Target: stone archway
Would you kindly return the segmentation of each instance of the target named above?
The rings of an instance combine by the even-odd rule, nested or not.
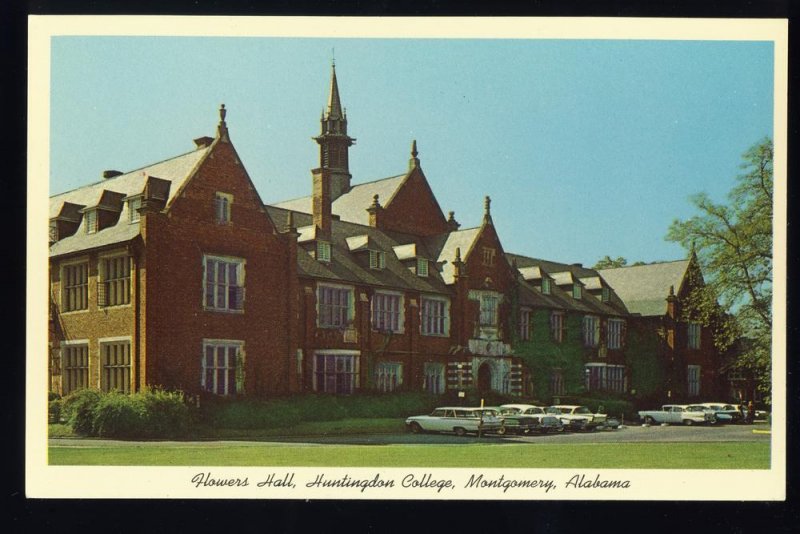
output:
[[[492,365],[488,362],[484,362],[478,367],[477,380],[477,387],[480,392],[492,390]]]

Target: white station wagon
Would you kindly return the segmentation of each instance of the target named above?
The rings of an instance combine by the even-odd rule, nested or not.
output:
[[[478,433],[480,427],[482,431],[492,432],[501,427],[501,420],[486,409],[476,408],[451,407],[436,408],[430,415],[423,415],[408,417],[405,422],[407,429],[414,433],[427,432],[452,432],[459,436],[469,433]]]

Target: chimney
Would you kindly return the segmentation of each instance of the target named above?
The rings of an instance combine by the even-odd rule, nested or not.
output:
[[[313,183],[312,206],[312,211],[313,223],[317,229],[317,237],[324,240],[330,241],[331,233],[332,216],[331,203],[331,178],[330,171],[324,167],[312,170]]]
[[[102,173],[102,177],[105,179],[109,179],[123,174],[123,172],[116,170],[104,170]]]
[[[212,137],[204,136],[193,140],[196,146],[197,149],[202,148],[210,146],[214,139]]]

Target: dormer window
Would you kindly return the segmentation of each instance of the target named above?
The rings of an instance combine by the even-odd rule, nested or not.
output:
[[[549,295],[551,292],[551,282],[549,278],[545,277],[542,278],[541,290],[543,294]]]
[[[605,287],[603,287],[601,291],[601,298],[602,302],[609,302],[610,298],[610,292],[609,288]]]
[[[316,260],[323,262],[331,262],[331,243],[324,241],[317,241],[316,254]]]
[[[424,258],[417,258],[417,276],[424,277],[428,277],[428,260]]]
[[[221,192],[217,192],[215,195],[214,206],[215,204],[215,222],[218,224],[229,224],[231,221],[231,207],[233,200],[233,195]]]
[[[372,269],[376,269],[380,270],[385,268],[386,254],[382,251],[369,250],[369,267]]]
[[[128,200],[129,222],[131,223],[135,223],[140,221],[140,215],[138,211],[142,204],[142,199],[139,195],[139,197],[135,197]]]
[[[573,298],[577,300],[581,299],[582,292],[581,289],[581,285],[577,283],[576,282],[573,286],[573,292],[572,290]]]
[[[97,211],[93,209],[85,212],[85,229],[87,234],[96,233],[98,226]]]

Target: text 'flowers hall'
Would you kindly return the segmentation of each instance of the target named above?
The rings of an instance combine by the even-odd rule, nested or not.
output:
[[[329,99],[318,137],[320,165],[312,171],[310,196],[265,206],[233,145],[222,105],[216,136],[196,138],[194,151],[129,172],[104,171],[102,181],[50,198],[50,390],[63,394],[85,387],[126,392],[157,385],[194,394],[261,396],[311,391],[345,395],[361,391],[426,391],[435,394],[474,388],[539,399],[590,392],[685,398],[726,394],[710,329],[682,315],[682,300],[703,281],[694,253],[686,260],[604,270],[594,270],[505,252],[492,220],[490,199],[486,196],[483,219],[465,229],[439,206],[423,170],[416,143],[412,142],[408,167],[387,178],[358,183],[352,179],[347,158],[352,144],[333,69]]]

